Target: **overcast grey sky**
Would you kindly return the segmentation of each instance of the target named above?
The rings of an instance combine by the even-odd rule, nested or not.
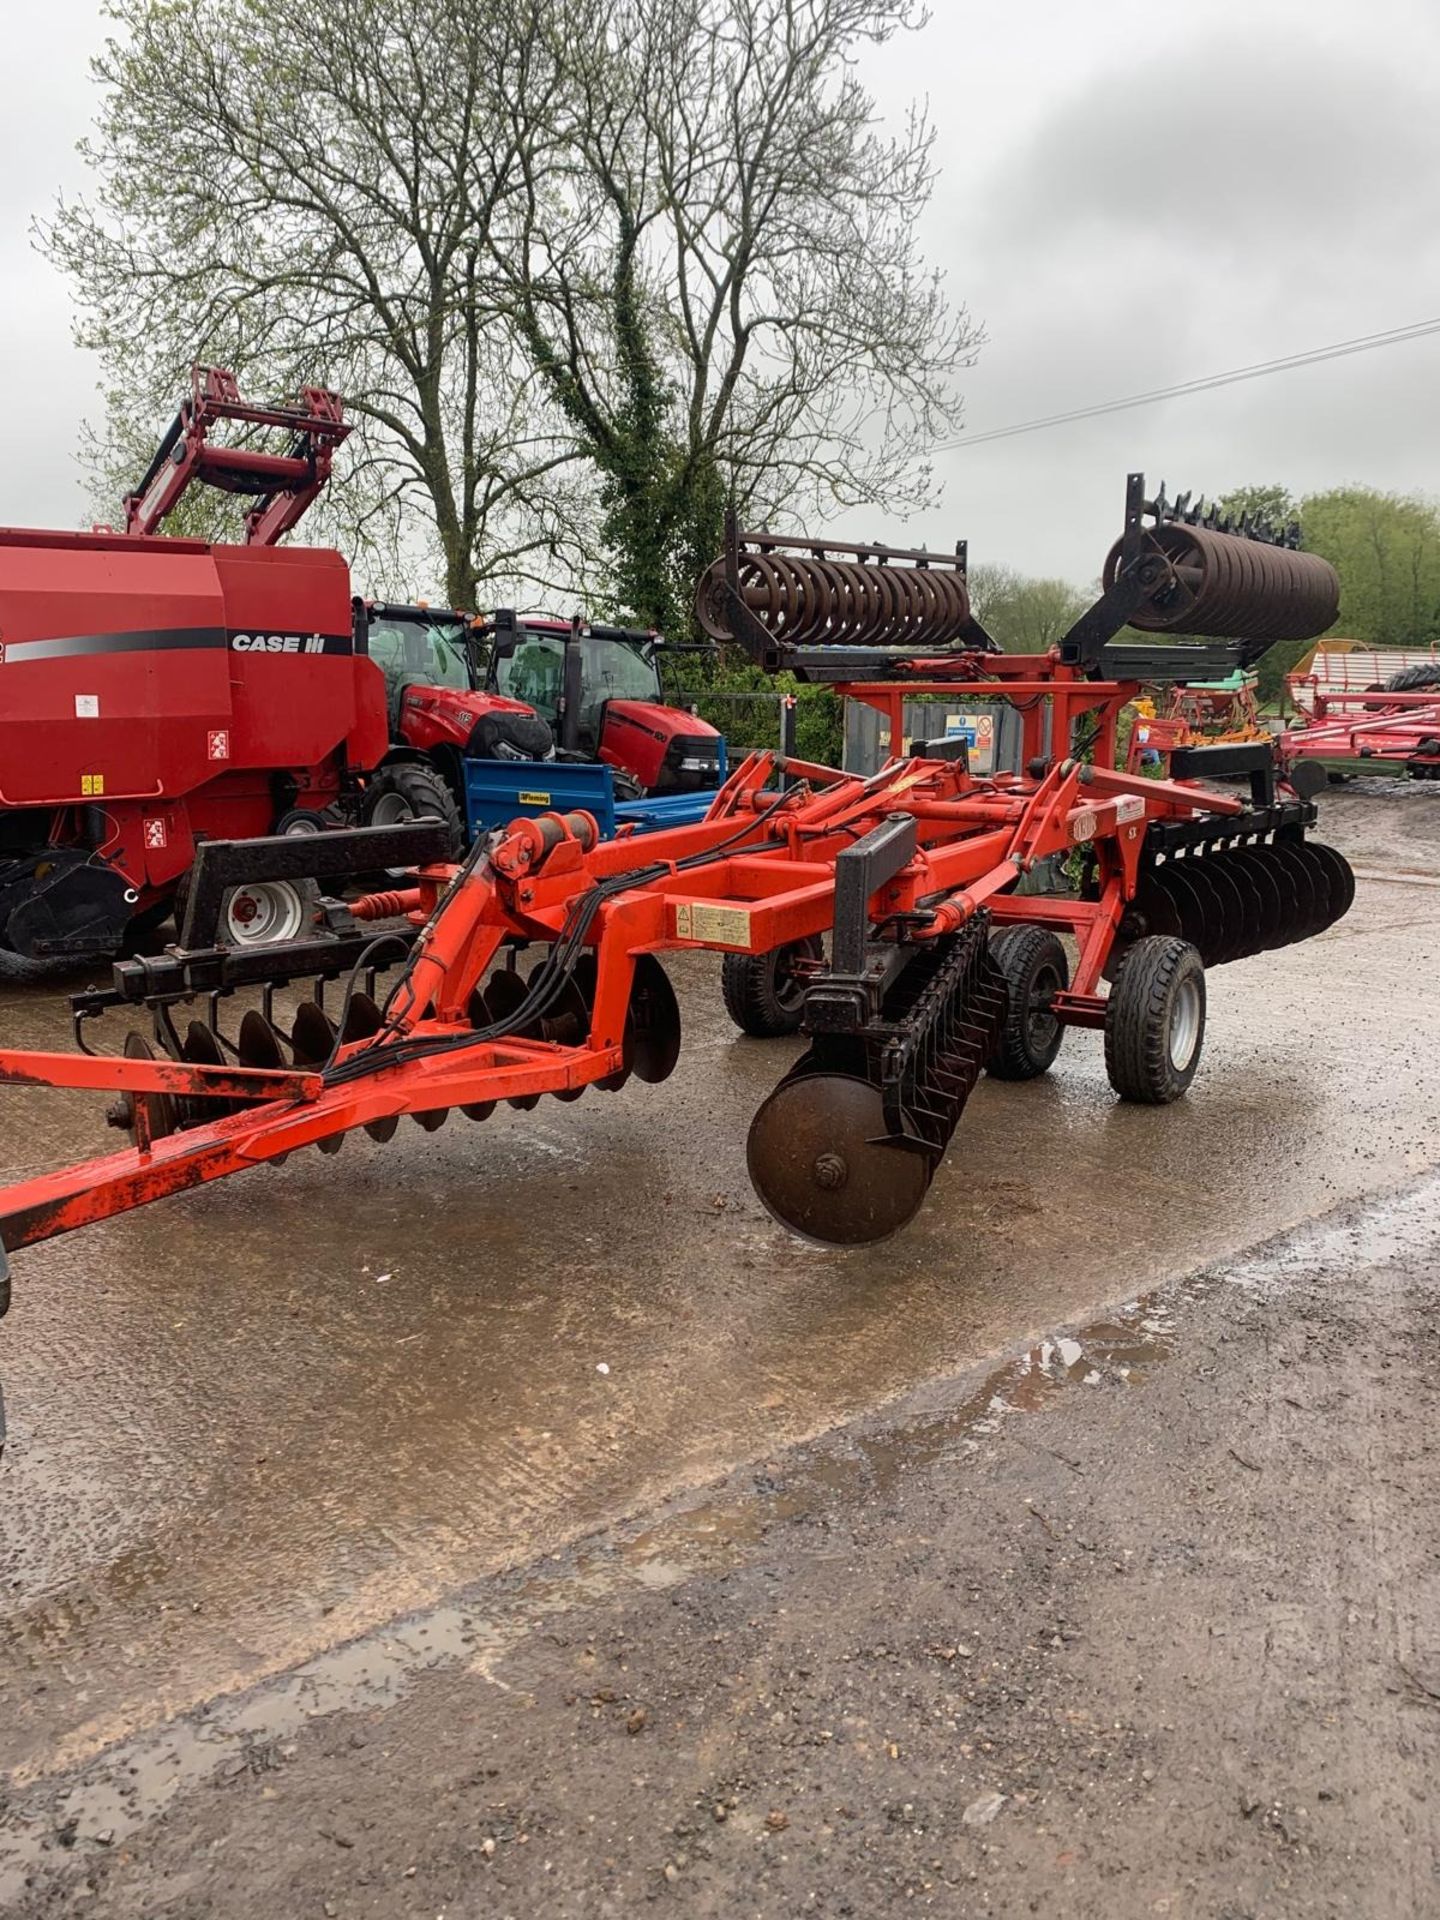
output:
[[[929,28],[870,59],[868,77],[887,112],[924,93],[939,130],[940,186],[923,225],[928,252],[989,337],[965,383],[967,425],[982,431],[1440,315],[1440,7],[1432,0],[1214,0],[1186,8],[1139,0],[937,0]],[[1214,493],[1241,482],[1282,481],[1298,492],[1353,480],[1393,489],[1440,492],[1440,336],[1211,393],[941,456],[942,505],[907,524],[863,516],[862,536],[942,546],[965,534],[973,557],[1089,580],[1116,530],[1125,470]],[[3,0],[9,81],[0,148],[0,524],[77,524],[85,513],[75,456],[82,418],[99,416],[95,365],[72,347],[66,288],[30,247],[29,222],[85,177],[74,150],[95,108],[87,62],[104,35],[96,0],[51,0],[41,9]]]

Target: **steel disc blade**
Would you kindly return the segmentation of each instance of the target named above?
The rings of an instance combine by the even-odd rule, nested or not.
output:
[[[580,1046],[589,1030],[589,1005],[572,976],[561,981],[550,997],[546,1012],[540,1023],[542,1036],[556,1044],[574,1046]],[[583,1085],[555,1090],[555,1098],[568,1103],[579,1099],[586,1089]],[[541,960],[530,973],[529,984],[532,991],[547,963]]]
[[[364,1131],[373,1139],[382,1143],[391,1141],[399,1127],[399,1115],[389,1114],[364,1124]]]
[[[884,1143],[885,1120],[879,1092],[867,1081],[849,1076],[817,1072],[784,1079],[756,1112],[747,1139],[747,1164],[754,1189],[772,1216],[794,1233],[824,1246],[870,1245],[902,1229],[920,1208],[931,1179],[929,1157]]]
[[[343,1028],[343,1042],[348,1044],[371,1037],[379,1031],[384,1023],[382,1012],[375,1000],[367,993],[357,991],[351,995],[344,1017]]]
[[[1212,855],[1202,855],[1195,865],[1194,878],[1209,891],[1213,906],[1212,955],[1201,954],[1206,966],[1222,964],[1235,959],[1243,949],[1246,935],[1246,911],[1236,883],[1227,869]]]
[[[539,1037],[560,1045],[577,1045],[584,1041],[589,1026],[589,1005],[573,977],[564,977],[553,987],[539,1023]],[[531,970],[527,989],[533,993],[548,962],[542,960]]]
[[[1229,959],[1238,960],[1252,956],[1263,950],[1266,919],[1265,902],[1247,868],[1227,850],[1213,857],[1212,866],[1218,872],[1223,874],[1225,882],[1233,891],[1235,897],[1234,942]]]
[[[510,1019],[528,997],[528,988],[516,972],[503,970],[493,975],[485,984],[483,994],[489,1022],[496,1022]],[[522,1035],[527,1029],[521,1028],[517,1032]]]
[[[344,1130],[325,1137],[315,1143],[322,1154],[333,1155],[339,1152],[344,1144],[345,1136]]]
[[[1326,905],[1325,927],[1334,924],[1348,908],[1353,892],[1353,879],[1347,862],[1333,849],[1322,843],[1306,841],[1302,850],[1317,878],[1317,895],[1323,886]]]
[[[633,1020],[628,1007],[623,1038],[624,1064],[615,1072],[596,1080],[593,1084],[604,1091],[618,1091],[627,1083],[632,1070]],[[593,1010],[598,969],[594,953],[587,951],[579,956],[572,973],[572,980],[586,1002],[587,1014]]]
[[[527,1000],[530,990],[517,972],[502,969],[486,982],[483,995],[489,1022],[509,1020]],[[520,1110],[530,1110],[537,1105],[540,1095],[508,1096],[508,1104]],[[532,1020],[513,1030],[513,1038],[538,1037],[539,1022]]]
[[[143,1109],[147,1118],[150,1138],[159,1139],[177,1131],[180,1124],[179,1104],[173,1096],[165,1093],[132,1093],[126,1096],[132,1117],[130,1127],[134,1130],[134,1114]],[[145,1035],[133,1030],[126,1035],[123,1052],[127,1059],[155,1061],[159,1056],[155,1048]]]
[[[1258,943],[1251,951],[1268,951],[1282,943],[1288,918],[1285,901],[1274,866],[1265,856],[1266,850],[1262,848],[1241,847],[1230,850],[1227,857],[1239,873],[1243,873],[1258,910],[1257,933]]]
[[[438,1131],[446,1122],[450,1109],[445,1107],[413,1112],[411,1116],[422,1129],[428,1132]]]
[[[270,1070],[282,1070],[286,1064],[278,1033],[258,1010],[252,1009],[245,1013],[240,1024],[237,1045],[237,1053],[240,1064],[246,1067]]]
[[[1213,905],[1208,889],[1202,891],[1196,887],[1192,870],[1183,862],[1167,862],[1157,873],[1158,881],[1175,902],[1181,925],[1181,937],[1198,949],[1205,964],[1209,964],[1213,932]]]
[[[188,1024],[180,1052],[181,1059],[191,1064],[219,1067],[226,1064],[223,1048],[213,1028],[199,1020],[193,1020]],[[193,1097],[185,1101],[190,1124],[199,1124],[208,1119],[216,1119],[237,1111],[241,1103],[234,1100]]]
[[[1333,918],[1337,920],[1345,915],[1353,904],[1355,896],[1355,876],[1348,859],[1337,850],[1324,843],[1311,841],[1310,845],[1314,854],[1329,868],[1331,879]]]
[[[1273,843],[1263,843],[1250,850],[1257,861],[1262,861],[1273,885],[1280,904],[1280,915],[1272,947],[1279,948],[1289,945],[1297,936],[1296,929],[1300,923],[1301,909],[1294,878],[1288,863],[1277,851]]]
[[[290,1038],[296,1066],[323,1066],[331,1057],[337,1038],[337,1029],[322,1008],[313,1000],[305,1000],[297,1007]]]
[[[669,1077],[678,1059],[681,1046],[681,1024],[679,1007],[673,988],[661,963],[652,954],[642,954],[637,958],[630,1002],[629,1021],[634,1025],[633,1071],[642,1082],[657,1083]]]
[[[1317,900],[1317,873],[1295,843],[1278,841],[1272,844],[1271,854],[1275,864],[1284,870],[1295,899],[1295,913],[1286,944],[1291,944],[1312,936],[1319,928],[1328,909],[1328,882]]]
[[[1182,928],[1180,914],[1173,896],[1157,883],[1153,874],[1142,879],[1131,907],[1143,924],[1143,934],[1182,937]]]
[[[483,1122],[491,1117],[495,1111],[497,1103],[493,1101],[464,1104],[460,1110],[465,1117],[474,1122]]]

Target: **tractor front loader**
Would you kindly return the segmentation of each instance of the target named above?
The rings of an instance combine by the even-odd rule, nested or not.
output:
[[[1102,1032],[1109,1079],[1120,1098],[1159,1106],[1184,1094],[1202,1057],[1207,968],[1316,935],[1348,910],[1354,885],[1343,857],[1311,840],[1315,808],[1282,786],[1268,742],[1177,751],[1164,781],[1114,771],[1116,718],[1144,680],[1218,677],[1278,635],[1308,635],[1330,624],[1338,585],[1327,563],[1160,498],[1148,506],[1137,474],[1101,600],[1046,654],[1004,655],[971,616],[962,555],[954,559],[738,533],[700,585],[701,622],[769,665],[832,685],[889,713],[898,743],[902,699],[926,692],[1012,702],[1024,720],[1024,771],[976,779],[961,758],[898,757],[867,778],[762,751],[737,766],[699,824],[602,843],[584,812],[522,820],[476,844],[458,865],[394,838],[381,850],[348,833],[204,849],[180,943],[160,957],[118,964],[113,987],[75,1001],[79,1054],[0,1052],[0,1082],[110,1090],[127,1141],[116,1153],[0,1191],[0,1239],[10,1252],[313,1145],[333,1153],[354,1130],[385,1141],[406,1117],[434,1129],[454,1113],[481,1123],[497,1110],[666,1078],[681,1056],[681,1014],[660,955],[700,947],[727,955],[736,1008],[760,1032],[800,1026],[808,1045],[753,1117],[749,1172],[764,1206],[788,1229],[827,1246],[864,1246],[902,1229],[917,1211],[981,1072],[1022,1080],[1045,1072],[1071,1026]],[[215,948],[212,903],[271,856],[333,884],[348,854],[356,871],[409,867],[394,890],[326,906],[327,925],[304,941],[240,953]],[[1019,894],[1021,877],[1055,854],[1078,855],[1084,878],[1076,894]],[[85,1050],[94,1017],[126,1008],[140,1016],[120,1056]],[[1122,626],[1193,634],[1210,628],[1235,644],[1117,645]],[[307,973],[327,983],[282,1024],[265,989]],[[225,997],[238,987],[261,991],[237,1021]],[[1204,785],[1211,772],[1249,784],[1242,793]],[[382,997],[371,970],[400,962]],[[758,992],[783,972],[788,1000]]]

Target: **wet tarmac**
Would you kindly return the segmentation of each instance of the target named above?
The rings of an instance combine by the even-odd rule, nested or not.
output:
[[[188,1707],[296,1665],[500,1567],[530,1563],[572,1537],[1025,1339],[1440,1162],[1440,900],[1440,802],[1400,795],[1403,832],[1365,816],[1354,834],[1365,877],[1350,917],[1321,940],[1214,972],[1205,1062],[1190,1097],[1169,1111],[1118,1108],[1105,1081],[1098,1035],[1072,1034],[1048,1082],[981,1085],[914,1228],[881,1248],[837,1256],[795,1244],[765,1216],[744,1175],[747,1122],[796,1049],[736,1037],[719,1006],[717,964],[699,956],[674,967],[686,1022],[685,1053],[671,1082],[424,1132],[407,1126],[388,1147],[353,1138],[336,1159],[313,1153],[17,1257],[15,1306],[0,1335],[13,1441],[0,1480],[0,1766],[29,1781]],[[95,1097],[7,1093],[0,1111],[0,1159],[8,1176],[108,1145]],[[6,1038],[66,1045],[59,995],[0,994]],[[1344,847],[1361,800],[1347,793],[1327,808],[1327,835]]]

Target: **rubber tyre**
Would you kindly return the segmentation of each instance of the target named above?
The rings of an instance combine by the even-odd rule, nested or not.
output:
[[[1121,1099],[1148,1105],[1170,1104],[1184,1094],[1194,1077],[1203,1047],[1206,1005],[1204,969],[1197,949],[1183,940],[1167,936],[1146,936],[1133,943],[1121,960],[1105,1010],[1105,1064],[1110,1083]]]
[[[722,991],[726,1010],[733,1022],[746,1034],[758,1038],[776,1038],[794,1034],[800,1030],[804,993],[789,974],[789,964],[794,957],[820,958],[823,951],[820,940],[814,937],[757,954],[725,954],[722,967]]]
[[[1000,928],[989,939],[989,955],[1004,979],[1007,997],[1007,1011],[994,1054],[987,1064],[990,1075],[1001,1080],[1021,1081],[1035,1078],[1049,1070],[1064,1039],[1064,1027],[1040,1005],[1069,985],[1068,959],[1060,938],[1045,927],[1018,925]]]
[[[387,824],[398,824],[401,818],[437,817],[447,828],[450,857],[458,859],[464,848],[464,830],[455,797],[443,777],[432,768],[414,762],[399,762],[382,768],[371,778],[366,791],[361,813],[362,825],[375,825],[374,815],[387,800],[393,804],[382,809],[397,816]],[[403,816],[397,802],[408,810]]]
[[[1385,681],[1383,690],[1396,692],[1425,690],[1432,687],[1440,688],[1440,661],[1433,665],[1422,664],[1401,670]]]

